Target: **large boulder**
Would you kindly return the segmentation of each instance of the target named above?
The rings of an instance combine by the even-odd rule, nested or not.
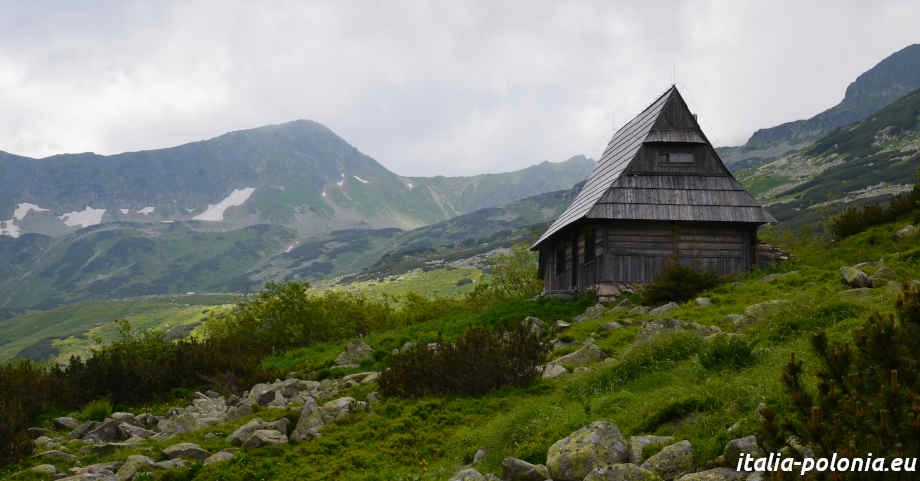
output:
[[[553,444],[549,449],[547,455],[547,466],[554,480],[559,481],[581,481],[596,467],[612,464],[625,463],[629,457],[625,438],[614,424],[604,421],[596,421],[578,430]]]
[[[312,397],[302,406],[300,415],[298,422],[290,436],[290,438],[296,441],[304,441],[311,440],[319,436],[319,429],[324,425],[317,402]]]
[[[548,363],[542,367],[541,377],[545,379],[550,379],[559,377],[569,373],[568,369],[561,365],[555,362],[550,362],[552,363]]]
[[[686,473],[690,472],[693,468],[693,459],[691,442],[684,440],[668,446],[642,463],[641,467],[655,473],[665,481],[671,481]]]
[[[765,452],[760,448],[754,435],[750,435],[745,437],[731,440],[726,445],[724,451],[724,461],[730,465],[736,465],[740,456],[748,454],[752,457],[761,457],[765,456]]]
[[[849,287],[859,288],[862,287],[871,287],[872,285],[870,278],[866,273],[859,269],[847,266],[842,266],[839,270],[840,279],[842,283]]]
[[[583,366],[593,363],[602,361],[608,357],[608,354],[594,344],[589,342],[584,345],[581,349],[556,359],[554,363],[564,366],[574,367]]]
[[[55,429],[62,430],[66,429],[71,430],[76,429],[81,424],[80,421],[72,417],[59,417],[52,420],[52,425]]]
[[[216,453],[210,456],[203,461],[203,465],[208,465],[215,464],[232,459],[234,455],[233,451],[224,450]]]
[[[918,232],[918,228],[913,225],[908,225],[903,228],[896,231],[895,236],[899,239],[910,237],[914,235]]]
[[[660,481],[660,478],[653,472],[631,463],[616,464],[600,466],[595,468],[585,477],[583,481]]]
[[[156,435],[158,433],[132,424],[124,423],[120,423],[118,427],[123,439],[129,439],[133,438],[142,439],[147,439]]]
[[[119,424],[115,419],[107,418],[103,421],[98,423],[81,437],[82,440],[97,443],[107,443],[121,440],[126,438],[119,429]]]
[[[687,474],[679,478],[678,481],[739,481],[747,479],[750,473],[736,471],[729,468],[720,467],[704,471]]]
[[[668,303],[650,310],[649,314],[653,316],[661,316],[679,307],[678,303],[672,302],[668,302]]]
[[[264,421],[260,418],[256,418],[251,420],[236,430],[226,438],[227,442],[233,445],[242,445],[255,432],[259,430],[274,430],[286,434],[289,421],[286,417],[273,422],[268,422]]]
[[[471,468],[467,468],[462,470],[449,479],[449,481],[490,481],[498,479],[491,474],[487,474],[483,475],[475,469]]]
[[[244,447],[249,448],[256,448],[268,445],[273,445],[284,444],[288,442],[288,437],[281,432],[271,429],[262,429],[254,431],[243,444]]]
[[[357,368],[363,360],[368,360],[373,358],[373,349],[361,339],[358,339],[345,345],[345,351],[338,355],[335,361],[335,366],[341,368]]]
[[[115,474],[115,481],[128,481],[134,479],[137,474],[147,468],[152,468],[155,462],[149,457],[141,455],[132,455],[128,457]]]
[[[646,446],[653,445],[668,445],[674,442],[674,438],[670,436],[665,436],[645,435],[643,436],[631,436],[629,439],[629,455],[628,462],[636,464],[640,464],[646,459],[643,455],[643,452]]]
[[[163,449],[163,455],[171,459],[178,458],[182,458],[199,460],[203,460],[209,457],[209,453],[196,444],[186,442],[173,445]]]
[[[548,469],[543,465],[535,465],[516,458],[505,458],[502,463],[502,481],[544,481],[550,479]]]
[[[600,303],[595,304],[595,305],[588,308],[581,314],[573,318],[572,321],[574,323],[578,323],[583,322],[589,320],[596,319],[601,317],[608,312],[608,308]]]

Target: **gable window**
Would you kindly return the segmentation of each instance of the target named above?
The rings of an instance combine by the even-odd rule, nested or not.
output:
[[[663,162],[671,164],[692,164],[694,161],[694,155],[689,152],[672,152],[668,153],[659,153],[658,158],[659,162]]]

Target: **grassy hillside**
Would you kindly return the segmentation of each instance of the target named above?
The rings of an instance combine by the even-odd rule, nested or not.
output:
[[[853,202],[875,201],[910,189],[914,181],[913,174],[920,165],[920,89],[909,94],[861,122],[841,128],[825,136],[809,148],[767,163],[736,172],[736,177],[754,194],[764,202],[770,212],[780,221],[802,225],[810,223]]]
[[[793,259],[773,270],[755,272],[703,293],[712,304],[683,303],[663,317],[717,327],[754,346],[753,357],[736,365],[709,362],[716,342],[695,333],[693,329],[667,332],[647,338],[642,323],[663,318],[631,307],[612,309],[593,319],[581,320],[557,338],[564,343],[550,355],[554,359],[575,349],[589,337],[614,360],[590,364],[587,371],[539,381],[526,388],[505,388],[480,397],[458,396],[413,399],[383,398],[368,411],[356,413],[326,426],[317,440],[239,451],[228,464],[189,468],[170,479],[221,480],[272,479],[400,480],[444,480],[469,461],[480,446],[488,451],[478,470],[500,474],[502,458],[512,456],[542,464],[550,444],[591,421],[605,419],[615,422],[626,435],[653,433],[691,440],[695,463],[702,467],[717,457],[728,440],[756,432],[759,424],[754,411],[762,402],[781,410],[788,408],[780,382],[782,368],[793,353],[805,362],[806,373],[818,368],[809,345],[809,333],[822,328],[834,339],[846,339],[874,311],[891,312],[898,290],[894,283],[873,289],[850,289],[839,281],[838,267],[876,261],[893,270],[898,282],[920,278],[920,253],[913,238],[899,239],[893,234],[910,220],[906,219],[872,228],[838,242],[766,232],[765,236],[791,250]],[[451,339],[469,326],[488,325],[532,315],[548,320],[570,320],[588,305],[583,301],[544,300],[503,302],[481,312],[459,311],[408,326],[371,334],[364,340],[380,354],[361,369],[380,369],[391,351],[408,341],[423,343],[437,339],[439,334]],[[286,416],[296,418],[299,410],[263,409],[249,417],[160,441],[148,441],[127,450],[82,456],[83,464],[122,459],[129,453],[142,452],[158,458],[163,447],[181,441],[194,441],[212,453],[227,446],[222,437],[253,417],[275,419]],[[342,340],[279,353],[263,360],[263,366],[306,376],[331,363],[343,348]],[[362,400],[375,386],[363,384],[344,392]],[[750,323],[735,326],[727,314],[750,314]],[[39,462],[27,459],[9,470],[13,472]],[[617,321],[622,327],[603,327]],[[79,444],[62,448],[79,450]]]

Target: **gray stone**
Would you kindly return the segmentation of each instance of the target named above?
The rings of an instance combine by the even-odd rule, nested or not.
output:
[[[641,464],[645,459],[643,452],[644,448],[649,445],[667,445],[673,443],[674,439],[672,436],[642,435],[644,436],[631,436],[629,439],[629,453],[628,462],[636,464]]]
[[[661,316],[679,307],[678,303],[672,302],[663,305],[655,308],[649,311],[649,314],[653,316]]]
[[[475,469],[471,468],[467,468],[462,470],[449,479],[449,481],[485,481],[488,479],[480,473]]]
[[[774,299],[747,306],[744,312],[745,315],[756,319],[788,303],[788,301],[784,299]]]
[[[52,425],[55,429],[62,430],[66,429],[71,430],[76,429],[81,424],[80,421],[72,417],[59,417],[52,420]]]
[[[545,323],[540,319],[536,317],[532,316],[528,316],[524,318],[523,322],[528,326],[528,330],[533,334],[539,337],[544,336],[547,332],[547,328]]]
[[[480,462],[487,456],[488,452],[487,448],[483,447],[480,447],[474,454],[472,464],[476,464]]]
[[[502,481],[544,481],[550,479],[549,473],[545,465],[535,465],[516,458],[505,458],[502,463]]]
[[[124,423],[120,423],[118,428],[122,435],[122,438],[126,439],[134,437],[134,438],[147,439],[156,435],[158,433],[132,424]]]
[[[626,441],[620,431],[614,424],[604,421],[597,421],[577,430],[568,436],[554,443],[549,449],[547,455],[547,466],[553,479],[557,481],[580,481],[595,468],[601,466],[626,462],[628,455]]]
[[[222,450],[210,456],[203,461],[203,465],[210,465],[215,464],[229,460],[233,458],[234,452],[226,450]]]
[[[767,275],[761,278],[759,282],[767,283],[772,282],[777,280],[781,280],[794,275],[798,274],[797,270],[787,272],[783,273],[775,273]]]
[[[734,439],[728,442],[724,450],[724,454],[725,462],[731,465],[735,465],[741,455],[748,454],[752,457],[762,457],[765,455],[764,451],[760,448],[754,435],[750,435],[742,438]]]
[[[43,436],[47,437],[53,434],[51,430],[43,428],[37,427],[29,427],[26,431],[30,438],[35,439]]]
[[[918,231],[917,227],[913,225],[908,225],[896,231],[895,236],[899,239],[903,239],[915,235]]]
[[[154,465],[157,469],[170,470],[185,467],[186,463],[184,459],[178,458],[171,459],[157,462]]]
[[[653,472],[631,463],[619,463],[617,464],[599,466],[593,469],[584,479],[584,481],[660,481],[660,478]]]
[[[122,466],[117,471],[115,474],[116,481],[128,481],[132,479],[145,467],[153,467],[155,462],[151,458],[140,455],[132,455],[127,458]]]
[[[866,273],[859,269],[847,266],[842,266],[839,270],[840,279],[843,284],[850,287],[871,287],[872,285],[870,278]]]
[[[290,438],[296,441],[304,441],[311,440],[317,437],[320,428],[325,424],[322,420],[317,402],[313,398],[309,398],[304,404],[301,409],[301,414],[297,424],[291,434]]]
[[[72,439],[80,439],[90,431],[96,427],[99,423],[95,421],[88,421],[79,425],[73,429],[69,436]]]
[[[754,317],[741,314],[728,314],[723,317],[722,321],[723,323],[732,325],[735,330],[743,329],[754,324],[756,320]]]
[[[599,362],[608,357],[607,353],[592,343],[586,343],[581,349],[556,359],[554,363],[568,367],[584,366],[592,363]]]
[[[679,478],[678,481],[740,481],[745,479],[750,473],[736,471],[729,468],[720,467],[704,471],[687,474]]]
[[[209,453],[196,444],[186,442],[173,445],[163,449],[163,455],[170,459],[179,458],[183,458],[199,460],[205,460],[209,455]]]
[[[273,422],[268,422],[264,421],[260,418],[256,418],[251,420],[236,430],[226,438],[227,442],[233,445],[242,445],[254,432],[259,430],[268,429],[286,433],[289,420],[286,418],[281,418]]]
[[[693,461],[692,448],[689,441],[685,440],[668,446],[642,463],[641,467],[655,473],[665,481],[671,481],[684,474],[690,472],[693,468]]]
[[[356,368],[360,366],[361,361],[372,359],[374,350],[361,339],[358,339],[345,345],[345,351],[338,355],[335,361],[336,367],[345,368]]]
[[[564,375],[570,372],[563,366],[555,362],[551,362],[543,366],[542,370],[541,377],[545,379],[550,379],[557,378]]]
[[[870,277],[871,286],[875,288],[886,286],[890,282],[896,282],[898,279],[897,273],[893,270],[887,267],[879,267]]]
[[[572,321],[574,323],[580,323],[589,320],[596,319],[601,317],[608,312],[608,308],[600,303],[595,304],[595,305],[588,308],[581,314],[573,318]]]
[[[43,464],[32,467],[29,470],[35,473],[50,475],[54,475],[58,473],[57,472],[55,466],[50,464]]]
[[[600,329],[602,331],[607,331],[619,329],[623,327],[623,326],[620,322],[612,321],[601,326]]]
[[[281,432],[271,429],[260,429],[252,433],[243,444],[244,447],[249,448],[256,448],[269,445],[274,445],[283,444],[288,442],[288,437]]]
[[[694,301],[697,306],[707,307],[712,305],[712,300],[708,297],[699,297],[694,300]]]
[[[135,415],[131,413],[127,412],[114,412],[109,417],[114,420],[118,423],[125,423],[133,425],[139,426],[140,424]]]
[[[570,326],[571,324],[567,322],[560,320],[556,320],[555,325],[555,331],[558,332],[563,332],[567,330]]]
[[[375,382],[379,379],[379,373],[375,371],[366,371],[345,376],[340,380],[344,384],[346,388],[354,385],[365,384]]]

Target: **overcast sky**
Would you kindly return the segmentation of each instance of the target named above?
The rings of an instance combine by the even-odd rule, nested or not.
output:
[[[613,131],[662,93],[674,79],[715,145],[741,145],[755,129],[812,115],[840,101],[849,82],[888,55],[920,39],[920,4],[915,1],[832,2],[803,6],[803,2],[716,2],[520,1],[379,2],[375,1],[281,2],[186,1],[182,2],[85,2],[0,0],[0,150],[30,156],[89,151],[108,153],[165,147],[210,137],[229,131],[305,118],[325,124],[362,151],[401,175],[455,175],[516,169],[545,160],[559,161],[580,153],[597,159]]]

